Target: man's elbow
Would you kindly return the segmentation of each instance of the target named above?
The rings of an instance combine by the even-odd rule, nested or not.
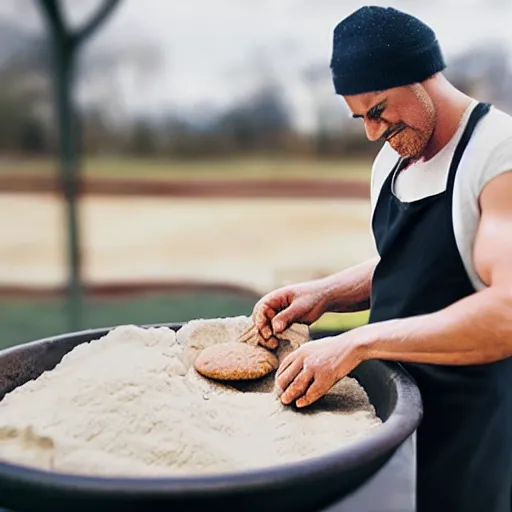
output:
[[[493,286],[488,289],[489,297],[488,307],[484,309],[486,313],[481,319],[489,338],[488,343],[484,343],[484,347],[492,353],[491,359],[499,360],[512,357],[512,287],[509,288],[504,286],[498,287]]]

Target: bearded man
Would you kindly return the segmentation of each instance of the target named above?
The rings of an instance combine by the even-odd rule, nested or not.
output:
[[[333,85],[356,119],[363,121],[368,140],[385,142],[373,165],[371,185],[372,227],[378,257],[326,278],[279,288],[262,298],[254,308],[253,318],[267,344],[275,343],[273,336],[294,322],[314,323],[323,313],[370,309],[369,324],[342,334],[308,343],[284,359],[277,373],[282,403],[304,407],[319,399],[338,381],[366,359],[399,361],[417,383],[423,399],[424,416],[417,433],[417,504],[419,512],[511,512],[512,474],[512,118],[495,107],[472,98],[455,88],[442,73],[446,66],[435,32],[418,18],[392,8],[369,6],[357,10],[335,26],[331,64]]]

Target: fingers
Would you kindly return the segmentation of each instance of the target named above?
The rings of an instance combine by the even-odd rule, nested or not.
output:
[[[275,334],[281,333],[295,321],[304,313],[304,307],[300,301],[296,301],[273,317],[271,321],[272,329]]]
[[[276,337],[272,336],[268,339],[269,340],[263,338],[263,336],[261,336],[259,340],[259,343],[263,346],[269,349],[273,350],[278,348],[279,346],[279,341]]]
[[[290,353],[286,356],[280,364],[278,370],[277,368],[276,376],[278,376],[292,363],[300,356],[300,349],[297,349],[297,350]]]
[[[297,358],[284,367],[279,369],[276,377],[276,381],[280,389],[286,390],[290,384],[296,377],[302,369],[302,359]]]
[[[266,296],[257,303],[253,311],[253,321],[264,341],[260,343],[268,348],[274,349],[279,346],[279,340],[273,336],[285,330],[301,312],[301,308],[297,308],[296,304],[289,304],[293,300],[285,290],[279,290]],[[274,324],[274,318],[277,318],[277,324]]]
[[[319,399],[327,393],[337,379],[331,363],[332,357],[330,353],[322,354],[325,350],[330,348],[329,344],[324,343],[319,345],[312,345],[300,348],[288,355],[281,364],[276,374],[276,389],[283,404],[288,405],[295,401],[297,407],[306,407]]]
[[[265,302],[259,302],[255,307],[253,313],[253,321],[261,335],[264,340],[268,340],[273,336],[271,321],[276,314],[275,310],[271,306]]]
[[[302,367],[299,373],[291,383],[285,390],[282,394],[280,398],[283,404],[288,405],[306,393],[310,385],[314,379],[314,374],[312,371]]]
[[[313,380],[312,384],[308,388],[304,394],[304,395],[297,399],[296,406],[299,408],[305,407],[310,405],[322,397],[328,392],[330,388],[325,380]]]

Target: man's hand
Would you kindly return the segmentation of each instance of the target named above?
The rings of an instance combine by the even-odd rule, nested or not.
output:
[[[374,257],[364,262],[327,277],[302,283],[286,286],[270,292],[257,302],[252,314],[252,318],[262,337],[262,345],[272,349],[276,348],[278,343],[274,335],[281,333],[294,322],[302,323],[310,325],[315,322],[326,312],[350,312],[367,310],[370,306],[369,301],[371,290],[371,279],[380,257]]]
[[[276,375],[277,384],[282,392],[280,397],[283,404],[288,405],[295,401],[297,407],[304,407],[310,405],[327,393],[338,380],[345,376],[363,361],[362,352],[354,342],[345,341],[343,335],[308,342],[287,356],[280,366]]]
[[[325,311],[327,294],[323,281],[319,280],[284,287],[273,291],[263,297],[255,306],[252,314],[253,320],[262,337],[261,344],[268,348],[273,349],[277,348],[278,342],[274,335],[282,332],[294,322],[304,323],[309,325],[319,319]]]

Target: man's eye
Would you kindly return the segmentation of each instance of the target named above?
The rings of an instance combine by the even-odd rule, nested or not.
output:
[[[380,118],[386,108],[383,106],[377,106],[370,110],[367,115],[370,119],[376,120]]]

